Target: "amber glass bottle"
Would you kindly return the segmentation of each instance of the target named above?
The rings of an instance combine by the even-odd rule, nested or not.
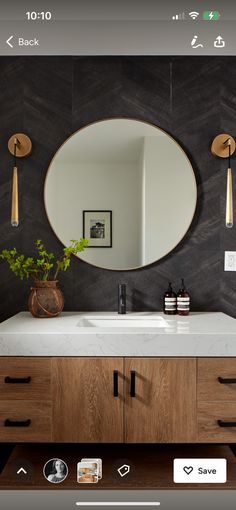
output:
[[[177,306],[176,298],[176,294],[173,290],[172,287],[171,282],[169,282],[169,286],[167,290],[164,295],[163,302],[163,309],[164,313],[168,315],[172,315],[176,314],[177,310],[176,306]]]
[[[181,287],[178,292],[177,297],[177,313],[180,315],[185,316],[189,315],[190,309],[190,296],[185,287],[184,280],[185,279],[181,279],[182,283]]]

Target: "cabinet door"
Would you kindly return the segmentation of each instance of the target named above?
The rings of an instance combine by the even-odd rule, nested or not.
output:
[[[24,357],[0,357],[0,400],[35,400],[40,401],[51,400],[51,359],[34,357],[30,358]]]
[[[197,394],[197,398],[198,442],[230,443],[235,443],[236,439],[236,358],[203,358],[198,360]]]
[[[123,405],[124,407],[123,390],[124,381],[123,372],[123,358],[54,358],[53,363],[53,441],[64,442],[123,442]]]
[[[126,388],[125,440],[132,443],[155,443],[196,442],[196,359],[187,358],[132,358],[125,360]]]
[[[217,401],[213,402],[198,402],[198,441],[205,443],[235,443],[236,439],[236,402],[228,402]]]
[[[13,443],[20,442],[51,442],[52,438],[52,427],[51,362],[51,358],[25,357],[0,357],[0,441]]]
[[[236,402],[236,358],[200,358],[197,363],[198,368],[197,373],[197,391],[198,401],[201,402],[217,401],[222,402]]]

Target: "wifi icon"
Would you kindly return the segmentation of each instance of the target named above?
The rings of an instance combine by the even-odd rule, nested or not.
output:
[[[191,12],[190,11],[189,15],[193,20],[197,19],[200,13],[195,11]]]

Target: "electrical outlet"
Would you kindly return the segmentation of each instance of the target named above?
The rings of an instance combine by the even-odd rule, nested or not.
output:
[[[225,271],[236,271],[236,252],[230,251],[225,251],[225,255],[224,268]]]

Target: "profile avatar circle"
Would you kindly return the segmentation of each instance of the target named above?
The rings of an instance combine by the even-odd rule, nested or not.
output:
[[[58,458],[53,458],[46,462],[43,469],[43,473],[45,478],[51,483],[55,483],[55,484],[63,482],[67,477],[68,475],[68,467],[66,463],[62,460]]]

